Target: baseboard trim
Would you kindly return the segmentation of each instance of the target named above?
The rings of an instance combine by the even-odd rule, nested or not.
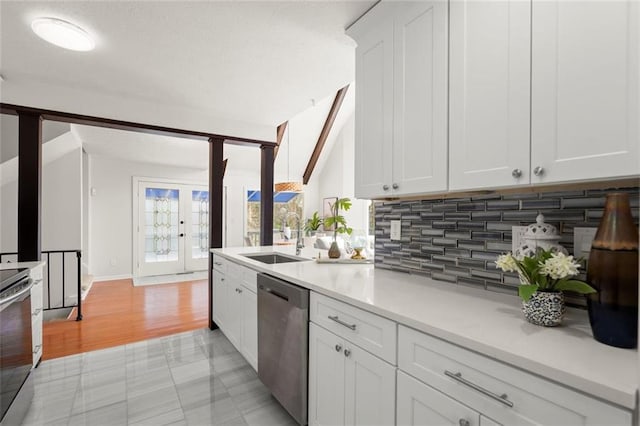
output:
[[[119,275],[98,276],[97,276],[93,278],[94,283],[104,281],[110,281],[126,279],[132,279],[132,275],[130,274],[123,274]]]

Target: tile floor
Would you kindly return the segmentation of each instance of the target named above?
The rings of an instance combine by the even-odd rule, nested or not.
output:
[[[84,425],[99,426],[122,425],[290,425],[297,424],[271,395],[258,378],[254,370],[219,330],[201,329],[194,331],[56,359],[42,362],[33,373],[35,397],[23,425]]]

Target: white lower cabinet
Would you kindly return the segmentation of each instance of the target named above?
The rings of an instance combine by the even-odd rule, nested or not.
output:
[[[219,266],[225,266],[224,269],[214,267],[213,274],[212,317],[223,333],[256,371],[258,355],[257,342],[258,338],[257,331],[257,274],[252,270],[222,259],[218,258]]]
[[[402,371],[398,371],[397,402],[397,425],[421,426],[425,425],[442,426],[446,425],[457,426],[478,426],[480,422],[480,414],[436,390],[413,378]]]
[[[241,296],[242,302],[242,319],[241,342],[241,352],[254,369],[257,371],[258,359],[258,346],[257,315],[257,294],[249,290],[243,286]]]
[[[389,425],[395,423],[395,380],[396,368],[359,347],[311,322],[309,328],[309,425]]]
[[[504,425],[556,425],[560,426],[593,425],[632,425],[632,413],[571,389],[431,336],[403,326],[399,326],[398,337],[398,368],[426,384],[419,397],[412,395],[419,390],[416,386],[410,387],[410,397],[417,401],[429,401],[429,409],[440,414],[445,402],[437,402],[432,396],[435,391],[447,396],[475,412],[487,417],[480,423],[493,425],[490,418]],[[398,416],[403,411],[400,407],[400,396],[401,382],[399,378]],[[420,408],[420,416],[426,416],[426,409]]]

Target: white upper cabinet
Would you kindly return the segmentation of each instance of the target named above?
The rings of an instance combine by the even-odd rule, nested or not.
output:
[[[531,3],[523,1],[450,0],[450,62],[449,189],[454,190],[511,186],[529,184],[530,130],[530,55]]]
[[[356,138],[355,142],[356,150],[355,178],[356,194],[359,198],[371,198],[383,191],[383,187],[390,188],[391,174],[392,137],[393,87],[393,21],[382,21],[373,29],[361,36],[356,53],[356,79],[357,83],[356,94]]]
[[[532,147],[531,151],[532,183],[554,182],[636,175],[640,172],[639,160],[639,74],[638,58],[640,50],[638,28],[640,4],[636,1],[535,1],[532,6]]]
[[[356,52],[356,136],[355,193],[357,198],[375,198],[443,191],[447,189],[447,39],[448,7],[446,1],[401,2],[381,2],[349,29],[349,34],[359,43]]]
[[[447,36],[447,1],[433,1],[411,2],[396,11],[394,26],[394,105],[393,172],[392,189],[395,195],[414,194],[447,190],[447,184]]]

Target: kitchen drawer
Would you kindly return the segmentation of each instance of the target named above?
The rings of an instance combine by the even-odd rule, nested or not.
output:
[[[257,271],[253,270],[249,268],[243,267],[241,277],[242,281],[242,285],[254,293],[257,293]]]
[[[505,425],[532,425],[536,424],[553,425],[630,425],[632,420],[631,412],[619,408],[524,371],[442,340],[403,326],[399,326],[398,337],[398,368],[477,411]]]
[[[245,268],[231,261],[226,261],[226,275],[231,278],[236,279],[238,284],[242,279],[243,272]]]
[[[224,274],[228,273],[227,272],[227,265],[229,262],[228,260],[218,255],[214,254],[213,259],[213,269]]]
[[[396,366],[396,349],[397,327],[395,322],[317,293],[311,292],[310,320],[392,364]]]

